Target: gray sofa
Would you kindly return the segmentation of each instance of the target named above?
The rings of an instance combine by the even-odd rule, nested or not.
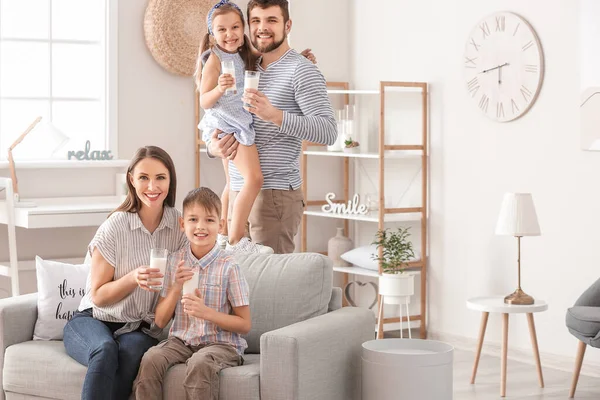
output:
[[[297,253],[286,255],[254,255],[243,257],[238,260],[249,284],[252,321],[252,330],[246,337],[248,344],[244,365],[223,370],[220,375],[220,399],[305,400],[360,399],[360,371],[361,343],[374,338],[375,316],[370,310],[359,308],[341,307],[341,289],[332,287],[332,266],[329,259],[318,254]],[[32,336],[37,314],[37,294],[31,294],[0,300],[0,339],[3,395],[8,399],[79,399],[86,369],[68,356],[61,341],[33,341]],[[182,389],[185,365],[178,365],[168,371],[163,388],[165,400],[185,398]]]

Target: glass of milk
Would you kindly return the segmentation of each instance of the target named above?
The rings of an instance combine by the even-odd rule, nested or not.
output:
[[[191,294],[196,295],[195,291],[199,286],[199,268],[193,268],[192,270],[193,274],[192,278],[184,282],[183,287],[183,294]]]
[[[235,66],[233,60],[226,60],[221,62],[222,68],[222,74],[229,74],[233,77],[234,81],[234,87],[226,89],[225,94],[224,92],[225,95],[236,94],[237,92],[235,85]]]
[[[247,70],[245,71],[244,82],[244,91],[251,88],[254,89],[258,90],[260,73],[259,71],[251,71]],[[244,106],[248,107],[252,107],[248,104],[244,104]]]
[[[148,283],[148,287],[159,290],[163,288],[163,284],[164,276],[166,269],[168,253],[168,249],[158,248],[151,249],[150,264],[150,268],[155,268],[159,269],[160,273],[163,274],[163,278],[154,279],[153,281]]]

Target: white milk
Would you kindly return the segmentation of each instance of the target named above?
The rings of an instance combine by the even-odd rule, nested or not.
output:
[[[223,61],[222,64],[222,74],[229,74],[233,77],[234,81],[234,86],[235,87],[226,89],[225,94],[225,95],[236,94],[237,92],[235,85],[236,76],[235,75],[235,67],[232,61]]]
[[[159,272],[164,275],[166,271],[167,258],[151,257],[150,264],[150,268],[157,268],[161,271]],[[164,277],[157,279],[156,278],[151,281],[153,283],[148,285],[150,288],[157,289],[162,289]]]
[[[183,289],[183,294],[194,294],[195,296],[195,289],[198,288],[199,284],[199,274],[198,270],[194,270],[193,275],[191,279],[184,282]]]
[[[259,82],[259,77],[257,76],[255,77],[246,77],[245,79],[244,86],[244,90],[252,88],[258,90]]]

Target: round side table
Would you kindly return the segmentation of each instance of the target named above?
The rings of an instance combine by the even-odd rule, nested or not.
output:
[[[482,312],[482,316],[477,347],[470,384],[474,384],[484,338],[487,324],[489,313],[502,313],[502,335],[501,358],[501,388],[500,393],[501,397],[505,397],[506,393],[507,359],[508,326],[509,314],[526,314],[528,322],[530,334],[540,387],[544,388],[544,384],[539,353],[533,313],[547,311],[548,305],[545,301],[537,300],[531,305],[513,305],[504,303],[504,296],[488,296],[468,299],[466,303],[468,308],[474,310]]]

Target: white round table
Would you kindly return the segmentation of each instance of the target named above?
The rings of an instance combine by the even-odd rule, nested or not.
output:
[[[482,312],[482,316],[477,348],[474,363],[471,379],[471,384],[474,384],[486,329],[489,313],[502,313],[502,319],[501,376],[501,397],[505,397],[506,389],[507,353],[508,329],[509,314],[516,314],[523,313],[527,314],[530,334],[534,356],[536,362],[539,384],[543,388],[544,384],[536,334],[533,313],[547,311],[548,305],[545,301],[537,300],[531,305],[516,305],[504,303],[504,296],[488,296],[468,299],[466,303],[468,308],[474,310]]]

